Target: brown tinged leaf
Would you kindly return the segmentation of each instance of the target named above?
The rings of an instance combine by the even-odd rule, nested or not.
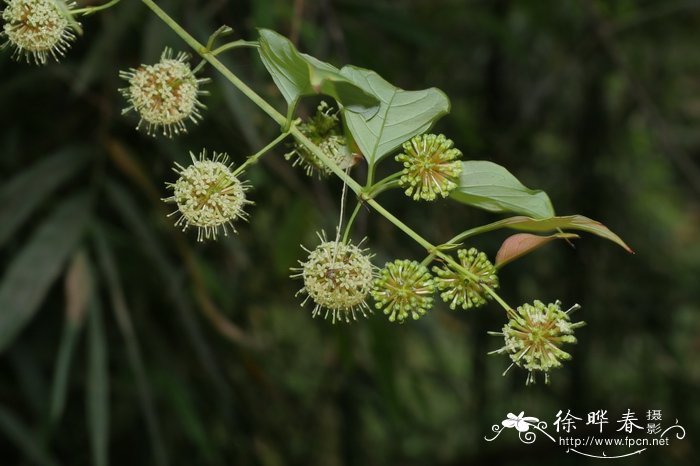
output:
[[[82,325],[85,315],[93,290],[93,284],[87,256],[84,250],[80,249],[73,257],[67,271],[64,284],[66,301],[66,317],[69,323],[77,327]]]
[[[548,236],[542,236],[525,233],[520,233],[511,236],[506,239],[501,246],[495,258],[495,265],[500,268],[504,265],[532,252],[553,240],[558,239],[576,239],[580,238],[578,235],[569,233],[560,233]]]

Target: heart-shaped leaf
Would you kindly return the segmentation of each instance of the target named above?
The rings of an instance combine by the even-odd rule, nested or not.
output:
[[[555,213],[548,195],[543,191],[530,189],[526,187],[504,167],[489,161],[464,161],[458,187],[452,191],[451,197],[462,203],[494,212],[512,212],[526,215],[536,218],[548,218],[553,217]]]
[[[525,233],[518,233],[507,238],[502,244],[495,258],[495,266],[500,267],[521,257],[543,246],[553,240],[558,239],[578,239],[579,235],[568,233],[560,233],[549,236],[542,236]]]
[[[450,102],[446,95],[436,87],[418,91],[406,91],[394,86],[373,71],[351,66],[346,66],[341,69],[341,74],[357,85],[379,98],[380,102],[379,110],[371,118],[366,114],[344,112],[346,124],[363,155],[370,165],[379,161],[410,138],[426,131],[440,118],[450,111]]]
[[[325,94],[334,97],[348,112],[362,112],[372,116],[377,111],[379,103],[377,97],[354,84],[345,77],[341,75],[339,70],[333,66],[308,55],[300,53],[288,39],[272,30],[259,29],[259,53],[264,65],[287,102],[293,108],[300,97],[304,95]]]

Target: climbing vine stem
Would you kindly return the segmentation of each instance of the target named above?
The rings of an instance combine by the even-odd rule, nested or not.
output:
[[[325,154],[321,149],[304,135],[296,126],[292,125],[287,130],[285,126],[289,119],[277,110],[233,73],[218,59],[214,53],[198,41],[173,19],[152,0],[141,0],[151,10],[184,41],[226,78],[233,85],[285,130],[283,136],[290,134],[320,160],[358,196],[360,200],[358,206],[364,202],[425,249],[429,254],[439,258],[475,282],[481,282],[478,277],[415,231],[386,209],[373,198],[365,194],[371,191],[374,171],[374,167],[371,163],[368,172],[367,186],[364,188]],[[512,309],[494,290],[486,285],[481,284],[484,290],[510,314]],[[350,233],[347,227],[344,238]],[[352,214],[353,221],[357,213]]]

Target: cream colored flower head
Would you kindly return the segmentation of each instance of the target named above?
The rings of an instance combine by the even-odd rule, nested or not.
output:
[[[514,364],[529,371],[526,380],[527,385],[535,382],[535,374],[539,372],[545,375],[545,383],[549,383],[549,372],[562,366],[562,361],[571,359],[571,355],[561,348],[566,344],[577,343],[573,332],[578,328],[585,326],[585,322],[571,322],[570,313],[580,308],[578,304],[566,311],[561,310],[561,301],[546,304],[536,299],[532,304],[527,303],[518,307],[516,311],[509,313],[510,319],[504,326],[501,332],[488,332],[492,335],[504,338],[504,346],[489,354],[507,354],[513,362],[504,373],[505,374]]]
[[[178,209],[170,215],[180,215],[175,226],[183,226],[183,231],[192,226],[198,229],[197,241],[216,239],[220,229],[227,236],[230,228],[235,233],[234,221],[248,218],[244,208],[247,204],[253,204],[246,197],[247,184],[238,179],[232,170],[232,165],[228,163],[228,155],[215,153],[211,159],[207,158],[206,151],[203,151],[198,158],[191,153],[192,164],[185,168],[177,163],[174,171],[180,176],[175,183],[166,183],[167,187],[173,190],[173,196],[163,199],[166,202],[176,203]]]
[[[187,130],[186,124],[188,120],[195,124],[202,119],[201,110],[206,107],[200,101],[200,95],[207,95],[206,91],[201,90],[201,85],[209,81],[209,79],[198,79],[189,66],[187,53],[180,53],[173,57],[172,49],[166,48],[159,62],[153,65],[143,65],[139,68],[120,73],[120,77],[128,81],[130,87],[119,89],[130,105],[122,112],[127,113],[133,110],[137,112],[140,118],[137,129],[145,126],[147,134],[155,136],[156,132],[161,131],[164,136],[171,137]]]
[[[70,42],[76,38],[71,25],[70,10],[75,6],[75,2],[67,2],[63,0],[5,0],[6,6],[2,13],[4,23],[1,35],[6,38],[3,47],[10,45],[13,50],[13,59],[24,59],[29,63],[33,62],[38,65],[46,64],[50,55],[57,61],[63,56],[70,46]]]
[[[303,249],[309,253],[306,261],[298,261],[301,267],[292,269],[295,273],[291,277],[303,279],[304,287],[297,293],[306,295],[302,306],[310,299],[314,302],[313,317],[321,315],[325,318],[331,318],[332,322],[356,320],[358,313],[365,317],[372,312],[366,301],[371,288],[375,273],[375,269],[371,262],[371,256],[358,245],[336,241],[327,241],[323,233],[318,235],[321,242],[314,250]]]

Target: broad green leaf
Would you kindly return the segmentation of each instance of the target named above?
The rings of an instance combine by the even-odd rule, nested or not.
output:
[[[104,326],[102,319],[102,310],[97,299],[93,299],[89,313],[88,338],[88,357],[86,386],[87,392],[86,405],[88,428],[94,466],[108,466],[109,415],[109,391],[107,345],[106,346]]]
[[[559,233],[548,236],[542,236],[525,233],[518,233],[507,238],[502,244],[495,258],[495,266],[500,267],[536,250],[555,239],[578,239],[579,235],[568,233]]]
[[[353,83],[343,76],[337,68],[308,55],[300,53],[287,38],[271,30],[265,29],[259,29],[259,53],[264,64],[288,104],[293,108],[300,97],[304,95],[325,94],[333,97],[347,110],[351,112],[368,112],[372,114],[376,112],[378,101],[376,97]]]
[[[409,139],[428,130],[439,119],[450,111],[450,101],[443,92],[436,88],[414,91],[406,91],[394,86],[373,71],[351,66],[344,66],[340,73],[356,84],[380,99],[380,107],[374,116],[344,111],[345,123],[368,163],[373,164],[379,161]]]
[[[47,466],[54,466],[58,464],[45,449],[38,435],[30,430],[12,414],[0,405],[0,431],[2,432],[4,441],[9,441],[25,454],[27,459],[31,460],[32,464]]]
[[[0,247],[4,244],[41,203],[55,190],[78,171],[84,164],[86,157],[84,151],[73,149],[67,149],[42,159],[0,186]]]
[[[503,167],[490,161],[463,161],[458,187],[452,191],[451,197],[462,203],[494,212],[512,212],[536,218],[548,218],[553,217],[555,213],[548,195],[544,191],[528,189],[514,176]]]
[[[81,237],[89,218],[89,198],[85,195],[79,195],[59,205],[40,226],[21,251],[17,254],[5,273],[0,285],[0,351],[5,350],[20,332],[30,321],[35,314],[49,289],[60,273],[65,263]]]

